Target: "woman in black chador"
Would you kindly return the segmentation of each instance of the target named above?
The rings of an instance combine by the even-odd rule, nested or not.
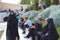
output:
[[[6,36],[7,40],[16,40],[17,37],[17,40],[19,40],[18,27],[18,19],[17,21],[16,16],[13,11],[11,11],[9,17],[8,18],[7,27]]]
[[[45,26],[43,30],[42,34],[43,32],[42,40],[58,40],[59,35],[58,35],[57,31],[53,22],[53,20],[54,19],[50,18],[46,21],[48,22],[46,28]],[[45,30],[44,31],[44,29],[45,29]]]

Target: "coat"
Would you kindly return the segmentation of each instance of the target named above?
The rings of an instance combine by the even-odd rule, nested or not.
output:
[[[58,35],[57,31],[53,22],[53,20],[54,19],[50,18],[48,19],[48,23],[46,27],[44,28],[43,33],[44,34],[46,35],[46,33],[49,34],[41,39],[45,40],[58,40],[59,35]]]
[[[17,25],[18,27],[18,22],[14,13],[13,15],[10,14],[8,18],[7,26],[7,30],[6,34],[8,34],[7,37],[9,36],[8,40],[15,40],[15,39],[18,34],[18,29]],[[9,35],[8,33],[9,31]]]

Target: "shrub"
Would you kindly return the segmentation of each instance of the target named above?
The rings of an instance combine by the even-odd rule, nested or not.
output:
[[[24,15],[28,17],[30,19],[31,19],[37,16],[38,14],[38,12],[34,10],[33,10],[26,12]]]
[[[56,26],[60,26],[60,5],[53,5],[55,6],[51,6],[45,9],[42,13],[38,14],[38,17],[41,17],[42,19],[49,18],[53,18],[54,22]]]

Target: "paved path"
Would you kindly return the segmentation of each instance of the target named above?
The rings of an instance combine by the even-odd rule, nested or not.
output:
[[[27,32],[29,31],[26,31],[26,34],[22,34],[22,31],[19,27],[18,32],[19,30],[20,40],[32,40],[29,38],[30,39],[24,38],[28,33]],[[4,32],[1,38],[1,40],[6,40],[6,29],[5,29],[4,28]],[[5,22],[5,24],[6,24],[6,23]],[[6,28],[6,25],[5,27]]]

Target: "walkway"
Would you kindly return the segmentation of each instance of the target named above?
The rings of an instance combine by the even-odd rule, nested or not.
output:
[[[24,38],[28,33],[27,32],[29,31],[26,31],[26,34],[22,34],[22,31],[19,27],[18,29],[20,37],[20,40],[32,40],[29,38],[30,39]],[[4,32],[1,38],[1,40],[6,40],[6,29],[4,29]],[[5,24],[6,24],[6,23],[5,22]],[[5,27],[6,27],[6,26],[5,25]]]

